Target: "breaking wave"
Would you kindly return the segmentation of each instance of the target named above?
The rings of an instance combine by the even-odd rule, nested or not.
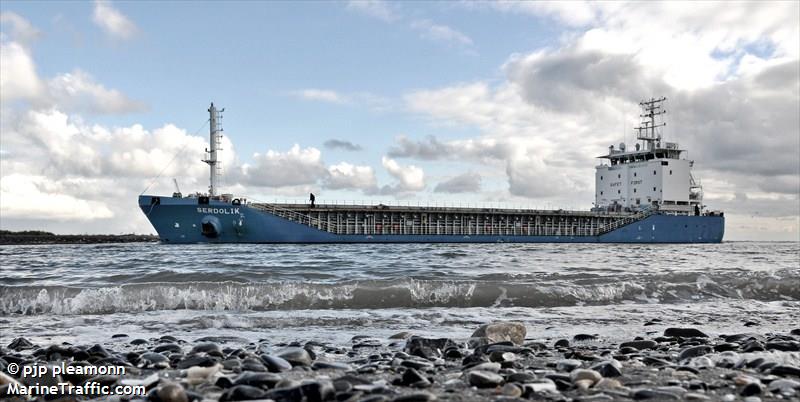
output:
[[[217,282],[208,281],[139,283],[100,287],[49,286],[0,286],[0,315],[21,314],[27,315],[48,314],[104,314],[167,310],[252,311],[315,309],[363,309],[453,307],[552,307],[582,305],[601,305],[625,303],[671,303],[731,299],[769,301],[800,300],[800,277],[789,271],[783,276],[780,272],[709,275],[697,272],[654,275],[639,277],[628,275],[617,277],[551,277],[544,280],[521,282],[519,277],[453,281],[405,278],[398,279],[343,281],[336,283],[298,281],[240,282],[233,281]]]

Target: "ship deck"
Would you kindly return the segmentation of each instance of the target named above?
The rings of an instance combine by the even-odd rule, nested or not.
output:
[[[492,208],[477,208],[421,206],[354,205],[318,204],[313,207],[309,204],[287,204],[249,203],[250,207],[274,214],[283,218],[335,234],[384,235],[458,235],[462,236],[483,235],[536,236],[596,236],[613,230],[621,226],[646,217],[651,212],[619,213],[583,211]]]

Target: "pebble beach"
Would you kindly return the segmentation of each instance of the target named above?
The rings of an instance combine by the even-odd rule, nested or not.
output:
[[[660,337],[640,337],[619,343],[607,343],[591,334],[577,334],[571,338],[548,342],[529,337],[527,328],[519,322],[499,322],[480,326],[469,339],[425,338],[403,331],[383,340],[367,335],[354,335],[349,345],[330,345],[312,340],[273,344],[267,339],[251,343],[235,337],[207,337],[189,340],[167,335],[151,339],[131,338],[125,334],[114,334],[104,343],[37,345],[24,338],[17,338],[0,350],[0,369],[7,371],[10,364],[25,366],[65,366],[76,368],[91,366],[125,367],[125,375],[97,375],[68,374],[33,379],[5,374],[0,375],[0,392],[8,400],[75,400],[73,395],[8,395],[11,390],[38,382],[82,384],[87,383],[142,385],[147,390],[144,396],[92,396],[100,399],[172,402],[262,400],[285,401],[516,401],[529,400],[576,401],[647,400],[746,401],[796,400],[800,399],[800,327],[785,333],[760,334],[756,331],[710,336],[697,328],[667,328]]]

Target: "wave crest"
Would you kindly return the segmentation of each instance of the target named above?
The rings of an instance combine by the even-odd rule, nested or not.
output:
[[[103,314],[166,310],[252,311],[314,309],[350,309],[511,306],[524,307],[551,307],[581,305],[601,305],[631,302],[664,303],[732,298],[767,301],[800,299],[800,278],[790,275],[784,278],[768,274],[710,277],[702,273],[620,278],[618,280],[550,281],[517,283],[513,281],[454,281],[413,279],[352,281],[336,283],[294,282],[186,282],[182,283],[168,282],[142,283],[103,287],[29,286],[0,286],[0,313],[33,315],[40,314]]]

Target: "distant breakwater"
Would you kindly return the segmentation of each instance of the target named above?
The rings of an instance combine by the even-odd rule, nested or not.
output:
[[[63,235],[42,231],[12,231],[2,230],[0,233],[0,245],[21,245],[44,244],[83,244],[116,243],[149,242],[154,242],[159,240],[158,236],[150,235],[131,234],[111,235],[81,234]]]

